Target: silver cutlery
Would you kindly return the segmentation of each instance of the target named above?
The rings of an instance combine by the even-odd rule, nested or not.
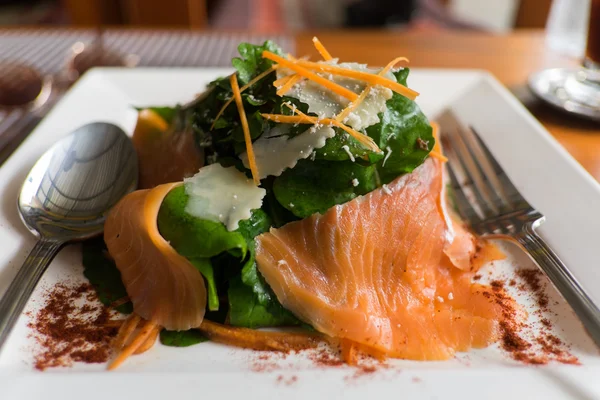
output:
[[[18,200],[19,213],[26,227],[39,239],[0,301],[0,349],[6,340],[42,275],[54,257],[65,244],[90,238],[102,233],[105,218],[109,210],[125,195],[136,188],[138,173],[137,158],[130,138],[117,126],[106,123],[92,123],[79,128],[49,149],[35,164],[23,184]]]
[[[567,267],[538,234],[536,230],[544,221],[545,217],[530,205],[513,184],[474,129],[464,127],[451,112],[447,111],[439,120],[442,133],[442,142],[449,161],[447,165],[452,187],[454,201],[460,215],[478,235],[509,239],[518,243],[530,256],[551,281],[575,312],[596,344],[600,346],[600,310],[571,273]]]

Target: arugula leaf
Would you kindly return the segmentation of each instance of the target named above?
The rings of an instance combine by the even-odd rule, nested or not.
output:
[[[305,218],[317,212],[323,213],[333,206],[344,203],[353,199],[359,195],[365,194],[376,188],[375,166],[364,166],[348,161],[340,161],[334,162],[318,160],[313,161],[307,160],[300,160],[295,168],[284,171],[282,175],[274,179],[273,190],[276,198],[281,205],[300,218]],[[354,187],[353,180],[358,180],[358,185]]]
[[[232,60],[233,67],[237,70],[239,82],[243,85],[247,84],[251,79],[259,73],[271,67],[274,63],[273,61],[263,58],[262,55],[263,51],[269,51],[277,54],[282,55],[281,49],[271,41],[267,41],[260,45],[255,45],[248,43],[241,43],[238,47],[238,51],[241,57],[237,57]]]
[[[102,238],[97,238],[86,241],[82,243],[82,261],[84,268],[84,275],[95,289],[100,301],[105,305],[109,305],[115,301],[127,296],[127,293],[121,279],[121,274],[112,260],[107,255],[107,249]],[[116,308],[119,311],[123,313],[131,313],[133,310],[132,302],[128,302]]]
[[[164,329],[160,332],[160,342],[164,345],[174,347],[186,347],[210,340],[200,333],[197,329],[192,329],[185,331],[171,331]]]
[[[188,260],[203,276],[206,279],[207,285],[208,309],[211,311],[217,311],[219,308],[219,300],[217,291],[217,287],[215,279],[214,269],[209,258],[192,258]]]
[[[231,280],[229,286],[228,295],[230,311],[229,316],[231,325],[252,328],[299,325],[300,321],[284,308],[277,302],[263,303],[258,300],[251,288],[246,285],[239,276]]]
[[[400,175],[410,172],[424,161],[435,144],[435,140],[432,135],[432,129],[427,119],[415,102],[401,95],[394,93],[391,99],[386,102],[387,108],[385,112],[380,115],[380,123],[367,128],[368,135],[372,137],[382,150],[388,151],[388,146],[391,151],[390,155],[379,161],[377,167],[382,183],[388,183]],[[405,68],[394,73],[398,81],[405,83],[409,70]],[[421,148],[424,143],[425,148]]]

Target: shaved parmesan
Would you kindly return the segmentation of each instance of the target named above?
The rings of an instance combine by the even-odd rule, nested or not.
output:
[[[184,179],[185,191],[189,197],[185,212],[193,216],[204,219],[223,223],[230,232],[239,227],[239,221],[249,219],[251,215],[251,210],[261,208],[263,199],[266,194],[266,190],[258,187],[241,172],[234,167],[225,168],[218,164],[211,164],[200,169],[198,173],[192,177]]]
[[[285,169],[294,167],[300,159],[305,159],[312,156],[314,150],[325,146],[326,139],[336,136],[334,131],[331,127],[321,125],[320,127],[314,126],[300,134],[290,139],[286,135],[276,136],[269,132],[267,132],[254,142],[253,146],[260,179],[263,179],[270,175],[275,176],[281,175]],[[241,153],[240,158],[247,169],[249,165],[247,153]]]
[[[348,101],[319,84],[313,81],[307,80],[293,87],[286,95],[297,99],[308,105],[310,113],[315,113],[320,118],[332,118],[338,114],[348,105]],[[390,99],[393,93],[390,89],[374,85],[370,90],[369,94],[343,122],[358,131],[380,122],[378,115],[386,110],[386,101]],[[364,82],[349,78],[334,75],[327,73],[318,73],[318,74],[358,94],[362,92],[366,86]],[[348,69],[377,74],[381,69],[370,69],[365,64],[351,63],[343,63],[337,64],[337,59],[321,63],[336,65]],[[396,82],[394,75],[389,72],[383,76]]]

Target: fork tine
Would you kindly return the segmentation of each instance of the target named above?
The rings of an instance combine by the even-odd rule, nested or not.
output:
[[[484,157],[490,165],[493,176],[497,180],[497,185],[506,202],[513,208],[521,208],[530,207],[529,203],[526,201],[508,177],[506,173],[492,154],[487,146],[483,141],[480,136],[474,128],[470,126],[470,130],[474,139],[482,152]]]
[[[468,199],[460,182],[457,175],[452,167],[451,163],[447,163],[446,165],[449,175],[451,183],[453,198],[455,200],[455,204],[461,217],[472,224],[481,221],[481,219],[473,207]]]
[[[474,194],[483,218],[491,217],[498,214],[498,210],[489,195],[489,188],[484,179],[470,150],[467,146],[463,137],[464,133],[460,126],[455,123],[454,128],[448,130],[452,140],[449,143],[448,148],[450,151],[449,155],[454,156],[454,162],[460,164],[467,179],[466,185],[471,185]]]

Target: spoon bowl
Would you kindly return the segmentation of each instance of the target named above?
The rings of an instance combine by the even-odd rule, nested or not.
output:
[[[105,218],[110,209],[124,196],[136,188],[138,173],[137,157],[130,139],[119,127],[106,123],[92,123],[79,128],[50,148],[36,163],[25,180],[18,199],[18,211],[25,225],[39,239],[0,302],[0,350],[46,268],[61,248],[68,243],[87,239],[102,233]]]

